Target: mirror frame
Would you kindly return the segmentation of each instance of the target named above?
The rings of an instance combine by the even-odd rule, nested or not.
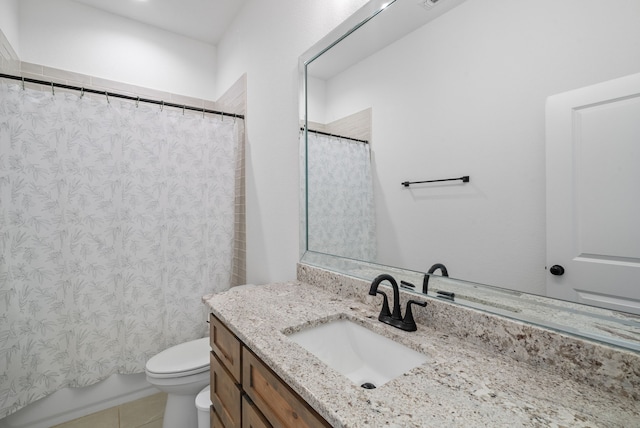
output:
[[[627,327],[640,338],[640,316],[532,294],[463,280],[431,276],[429,293],[426,298],[437,298],[437,291],[444,289],[455,290],[457,297],[454,304],[506,317],[522,322],[633,351],[640,352],[640,340],[627,339],[623,336],[605,335],[595,327],[596,323],[606,322],[615,328]],[[398,281],[404,280],[412,284],[421,284],[425,273],[364,261],[315,252],[308,248],[308,226],[307,151],[308,137],[308,66],[316,59],[357,30],[397,1],[371,0],[300,56],[299,60],[301,121],[300,186],[300,263],[369,281],[382,272],[393,275]],[[499,299],[499,303],[495,303],[495,299],[476,299],[465,296],[468,291],[472,295],[479,290]],[[556,312],[557,317],[544,316]],[[422,292],[407,290],[425,296]],[[517,310],[513,310],[514,304],[518,306]]]

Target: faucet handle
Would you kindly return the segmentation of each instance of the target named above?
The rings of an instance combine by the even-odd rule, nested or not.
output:
[[[402,321],[404,326],[403,330],[410,331],[416,331],[417,327],[413,317],[411,306],[413,304],[425,307],[427,306],[427,302],[421,302],[414,300],[409,300],[406,306],[405,315],[404,319]]]
[[[383,303],[381,311],[378,318],[381,321],[383,321],[383,317],[385,319],[390,319],[391,317],[391,313],[389,307],[388,298],[386,294],[384,292],[380,291],[376,291],[376,294],[379,294],[383,296]]]

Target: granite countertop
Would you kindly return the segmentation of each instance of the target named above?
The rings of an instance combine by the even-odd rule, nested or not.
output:
[[[418,324],[418,332],[404,332],[377,321],[378,311],[372,305],[330,293],[319,287],[299,282],[288,282],[234,290],[210,296],[204,299],[214,313],[258,356],[334,427],[426,427],[517,427],[521,426],[548,427],[623,427],[640,426],[640,403],[633,397],[613,393],[515,360],[506,355],[482,348],[432,326]],[[363,389],[329,367],[284,335],[337,318],[350,319],[378,333],[391,338],[426,355],[427,362],[375,389]],[[414,313],[430,310],[414,306]]]
[[[435,275],[429,281],[430,296],[436,296],[436,289],[455,293],[455,299],[458,304],[503,316],[524,320],[529,323],[570,333],[580,337],[612,344],[640,352],[640,316],[582,304],[516,291],[516,287],[501,288]],[[403,280],[413,284],[422,284],[424,272],[417,272],[360,261],[339,258],[325,254],[307,253],[304,257],[319,266],[332,266],[332,269],[353,277],[371,280],[381,273],[391,274],[398,281]]]

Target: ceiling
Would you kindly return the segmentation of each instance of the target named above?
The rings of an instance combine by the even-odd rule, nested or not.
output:
[[[215,45],[219,42],[227,27],[247,0],[72,0],[80,3],[114,14],[157,27],[198,40]]]

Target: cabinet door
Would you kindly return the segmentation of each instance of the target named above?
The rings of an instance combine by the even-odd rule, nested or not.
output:
[[[243,348],[243,388],[245,392],[269,422],[275,427],[325,427],[329,426],[324,419],[320,416],[305,402],[283,382],[252,353],[247,348]]]
[[[221,321],[211,314],[210,317],[210,344],[215,354],[224,365],[234,378],[237,383],[241,383],[241,347],[241,343],[227,327],[223,325]]]
[[[241,428],[241,393],[240,386],[235,383],[234,379],[214,353],[211,353],[211,381],[210,385],[212,406],[217,415],[225,428]]]
[[[242,428],[272,428],[272,426],[265,418],[250,400],[245,393],[242,398]]]

